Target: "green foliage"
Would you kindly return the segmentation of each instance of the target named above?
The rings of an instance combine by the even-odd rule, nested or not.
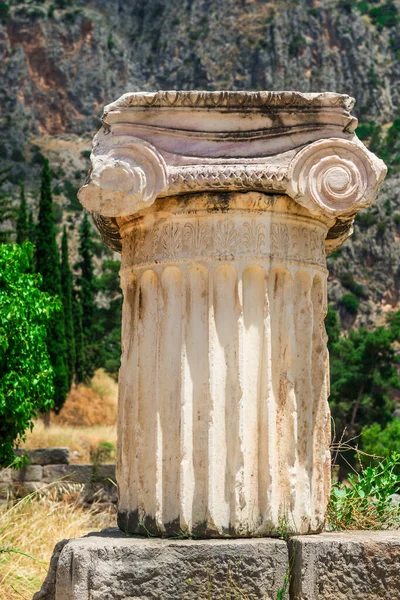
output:
[[[81,383],[85,381],[85,366],[84,343],[82,324],[82,309],[79,297],[79,293],[74,289],[72,299],[72,309],[74,333],[75,351],[75,373],[76,383]]]
[[[2,190],[2,185],[9,179],[10,167],[0,170],[0,225],[2,226],[0,230],[0,243],[10,243],[14,237],[14,230],[13,225],[17,216],[17,212],[12,198]]]
[[[373,23],[379,27],[383,28],[384,27],[394,27],[399,23],[399,18],[398,11],[393,1],[389,0],[383,4],[375,7],[369,10],[369,15]]]
[[[337,313],[329,304],[327,314],[325,320],[325,325],[326,331],[328,338],[328,346],[329,352],[334,344],[338,343],[340,336],[340,331],[341,331],[339,318]]]
[[[111,31],[107,39],[107,47],[110,52],[114,49],[115,45]]]
[[[119,261],[109,260],[104,260],[102,267],[102,274],[96,281],[96,289],[102,296],[104,300],[101,307],[97,307],[96,316],[95,336],[99,350],[99,357],[101,361],[97,366],[103,366],[107,372],[116,377],[120,366],[121,344],[122,299],[119,278],[119,271],[120,265]]]
[[[80,259],[76,266],[80,269],[80,275],[78,279],[80,305],[82,309],[82,323],[84,346],[84,369],[85,377],[88,378],[92,376],[97,366],[98,356],[98,349],[95,344],[95,332],[94,328],[95,322],[96,304],[95,302],[96,292],[93,259],[94,251],[94,246],[92,234],[87,212],[85,212],[79,231],[79,237],[80,241],[79,250],[79,255]]]
[[[363,286],[359,284],[354,280],[354,276],[349,272],[345,272],[341,277],[341,281],[342,285],[352,292],[355,295],[359,297],[363,297],[365,294]]]
[[[68,387],[70,388],[74,377],[76,360],[73,317],[72,304],[72,275],[69,264],[68,249],[68,234],[64,225],[62,240],[61,259],[61,281],[62,299],[64,308],[65,326],[65,332],[67,348]]]
[[[361,123],[357,129],[357,135],[366,142],[371,151],[379,155],[389,167],[389,175],[394,168],[400,164],[400,118],[396,118],[385,135],[381,126],[371,122]],[[357,223],[361,215],[367,212],[366,210],[357,217]]]
[[[359,213],[356,218],[356,223],[361,227],[359,228],[367,229],[373,225],[377,223],[377,219],[376,215],[372,214],[372,212],[368,210]]]
[[[25,157],[22,151],[18,148],[14,148],[11,154],[11,159],[16,162],[25,162]]]
[[[42,289],[52,296],[61,297],[61,284],[59,254],[56,239],[51,188],[51,176],[47,158],[43,166],[38,222],[36,233],[36,260],[37,270],[42,276]],[[48,332],[47,345],[54,373],[55,397],[55,409],[58,413],[64,404],[68,390],[67,351],[65,333],[65,321],[64,310],[62,306],[59,312],[53,314],[48,325]]]
[[[17,243],[21,244],[28,239],[28,232],[27,209],[24,184],[20,184],[20,203],[17,220],[16,231],[17,232],[16,239]]]
[[[357,315],[359,305],[359,301],[355,294],[351,293],[347,293],[349,294],[344,294],[341,300],[341,304],[349,314],[353,315]]]
[[[91,456],[91,460],[93,464],[98,465],[110,462],[115,458],[115,446],[110,442],[104,441],[99,443],[96,449],[92,450],[90,454]]]
[[[301,35],[295,35],[290,41],[288,50],[289,58],[295,58],[306,48],[307,44],[306,39]]]
[[[9,4],[5,2],[1,1],[0,4],[0,21],[4,22],[8,19],[9,15]]]
[[[32,210],[28,210],[27,231],[27,239],[33,243],[34,245],[36,241],[36,228],[34,223]]]
[[[387,529],[400,527],[400,508],[392,502],[391,495],[399,491],[400,485],[400,476],[398,475],[400,466],[400,454],[395,453],[374,467],[367,467],[358,474],[349,474],[348,479],[350,486],[340,483],[333,483],[328,510],[328,521],[332,528],[337,529]]]
[[[52,406],[54,393],[53,374],[46,343],[46,327],[53,315],[60,307],[60,302],[40,290],[41,276],[30,273],[33,246],[27,242],[22,245],[0,245],[0,464],[4,465],[11,464],[14,459],[13,449],[15,444],[23,439],[25,431],[32,426],[32,421],[40,411],[48,411]]]
[[[385,200],[384,204],[386,215],[390,216],[392,214],[393,210],[391,202],[391,201],[389,198]]]
[[[363,427],[360,441],[363,452],[378,457],[387,457],[394,453],[400,454],[400,419],[396,418],[383,426],[378,423],[373,423],[372,425]]]
[[[380,221],[378,224],[377,229],[377,233],[381,235],[382,235],[385,233],[387,226],[385,222],[386,221]]]
[[[337,439],[341,437],[345,430],[350,438],[360,434],[362,427],[376,422],[384,425],[392,419],[391,414],[394,408],[390,395],[393,389],[400,387],[400,381],[397,371],[398,358],[394,346],[394,334],[391,327],[379,327],[372,331],[368,331],[364,329],[352,330],[330,346],[331,385],[330,403]]]
[[[69,209],[70,209],[76,212],[82,212],[82,206],[79,201],[77,197],[77,193],[79,188],[73,185],[69,180],[65,180],[63,183],[64,195],[68,198],[69,202]]]

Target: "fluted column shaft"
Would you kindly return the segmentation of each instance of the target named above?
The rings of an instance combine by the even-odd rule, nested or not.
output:
[[[328,360],[324,322],[326,307],[326,272],[324,242],[328,228],[325,219],[312,215],[287,196],[274,196],[261,193],[200,193],[156,201],[150,208],[133,217],[118,219],[122,240],[121,282],[124,294],[123,323],[123,351],[120,376],[119,449],[117,471],[119,491],[119,527],[128,532],[209,535],[264,535],[284,529],[304,533],[322,529],[330,486],[330,418],[328,404]]]

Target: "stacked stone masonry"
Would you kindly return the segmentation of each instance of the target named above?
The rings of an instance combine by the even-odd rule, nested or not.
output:
[[[5,469],[0,474],[0,503],[6,503],[11,498],[16,496],[21,497],[34,492],[47,491],[51,489],[79,491],[88,502],[94,499],[106,502],[116,503],[117,499],[115,468],[114,464],[93,465],[89,464],[70,464],[70,452],[68,447],[58,447],[54,448],[42,448],[24,452],[29,460],[27,466],[21,470]]]

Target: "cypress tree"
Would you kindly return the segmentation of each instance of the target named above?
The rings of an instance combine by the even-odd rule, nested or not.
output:
[[[1,188],[3,184],[7,181],[11,167],[0,169],[0,243],[11,243],[15,232],[13,228],[17,214],[17,211],[12,199],[9,194],[3,192]]]
[[[74,332],[75,348],[75,377],[76,383],[82,383],[85,379],[85,369],[84,348],[84,344],[82,324],[82,309],[79,298],[79,293],[74,289],[72,296],[72,308]]]
[[[28,229],[27,212],[27,208],[24,183],[20,183],[20,204],[18,212],[17,222],[16,227],[16,240],[17,244],[21,244],[28,239]]]
[[[36,260],[37,270],[43,277],[42,289],[53,296],[61,297],[61,285],[59,255],[56,240],[56,231],[54,221],[51,185],[51,175],[48,160],[45,159],[42,173],[42,177],[39,208],[38,225],[36,231]],[[60,411],[65,401],[68,389],[67,349],[65,335],[65,324],[64,309],[61,304],[60,310],[53,314],[47,330],[47,345],[54,374],[54,384],[55,390],[54,403],[56,412]]]
[[[75,351],[74,328],[72,306],[73,299],[72,296],[72,275],[69,264],[68,249],[68,234],[65,226],[64,226],[62,239],[61,260],[61,281],[62,297],[64,309],[65,325],[65,333],[67,345],[68,388],[70,389],[75,371],[75,364],[76,360]]]
[[[36,232],[35,225],[34,223],[32,210],[28,210],[27,231],[27,239],[35,245],[36,241]]]
[[[95,346],[95,327],[94,327],[96,308],[95,299],[96,292],[93,261],[94,247],[90,225],[87,213],[85,213],[79,230],[80,238],[79,252],[80,258],[78,265],[80,272],[79,284],[80,288],[80,304],[82,312],[82,323],[84,346],[84,368],[86,379],[92,376],[97,365],[97,354]]]

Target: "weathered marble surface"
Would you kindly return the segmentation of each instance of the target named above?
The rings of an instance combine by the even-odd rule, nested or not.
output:
[[[304,533],[321,531],[330,488],[330,420],[328,404],[328,361],[324,323],[326,308],[326,254],[338,248],[350,234],[355,214],[373,201],[387,168],[355,136],[356,119],[349,114],[354,101],[346,95],[287,92],[169,92],[127,94],[105,108],[103,127],[94,140],[91,175],[79,195],[84,207],[96,213],[95,221],[110,246],[122,249],[121,280],[124,296],[117,475],[119,486],[119,525],[124,531],[173,535],[182,532],[208,536],[261,536],[281,530]]]
[[[386,172],[386,166],[359,141],[354,132],[357,121],[350,113],[354,100],[348,96],[333,93],[305,94],[297,92],[198,92],[169,91],[153,93],[128,93],[105,108],[102,128],[94,139],[91,176],[79,193],[80,200],[87,209],[101,215],[102,231],[112,230],[113,223],[110,218],[130,215],[150,206],[156,198],[190,192],[213,190],[255,190],[288,194],[312,213],[331,216],[336,227],[331,239],[331,251],[341,244],[351,231],[351,224],[357,212],[371,203]],[[109,234],[108,241],[118,248],[120,244]]]
[[[327,403],[328,361],[323,320],[326,309],[326,277],[324,241],[328,228],[323,218],[313,216],[288,197],[251,193],[205,193],[159,200],[139,218],[119,220],[123,244],[120,281],[124,292],[123,349],[120,377],[119,448],[117,465],[119,486],[119,525],[124,531],[176,535],[181,531],[204,535],[267,535],[283,525],[291,530],[304,533],[322,529],[330,486],[330,415]]]

